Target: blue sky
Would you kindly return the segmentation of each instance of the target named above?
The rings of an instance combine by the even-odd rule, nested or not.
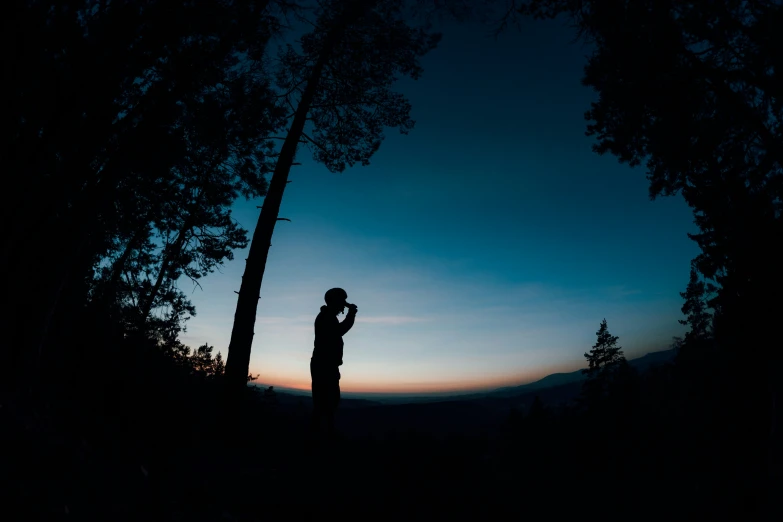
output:
[[[341,385],[345,391],[432,392],[521,384],[554,372],[581,368],[603,317],[629,357],[667,348],[673,335],[682,334],[679,291],[687,284],[690,260],[699,252],[685,234],[695,230],[691,212],[679,197],[649,201],[644,170],[621,165],[611,156],[600,157],[591,151],[592,138],[586,138],[583,114],[595,94],[579,84],[587,50],[572,41],[575,34],[559,22],[528,22],[494,40],[477,24],[446,25],[442,44],[422,61],[426,72],[420,81],[399,81],[398,88],[411,100],[416,127],[407,137],[392,129],[370,165],[335,175],[311,161],[308,149],[301,148],[283,200],[280,216],[292,219],[277,225],[261,292],[250,368],[263,383],[308,388],[314,320],[328,288],[342,286],[360,309],[355,327],[347,334]],[[198,310],[182,340],[193,347],[207,342],[226,355],[246,252],[237,251],[234,260],[203,280],[191,297]],[[252,234],[260,201],[239,201],[233,215]]]

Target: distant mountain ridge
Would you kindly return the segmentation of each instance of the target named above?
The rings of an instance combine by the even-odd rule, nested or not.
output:
[[[374,404],[440,402],[458,400],[468,400],[486,398],[505,398],[576,383],[583,381],[585,377],[580,369],[573,372],[550,374],[537,381],[523,385],[506,387],[480,392],[469,392],[450,394],[420,395],[416,396],[399,394],[378,395],[347,392],[343,392],[344,406],[348,405],[344,400],[349,400],[352,406],[355,401],[356,406]],[[662,351],[652,352],[636,358],[627,360],[629,364],[640,372],[646,371],[650,367],[672,361],[675,355],[675,349],[668,349]],[[311,391],[274,386],[275,390],[284,395],[309,398]],[[251,384],[264,388],[270,386],[258,383]]]
[[[538,395],[545,405],[567,404],[580,394],[584,377],[579,369],[575,372],[551,374],[533,383],[479,393],[466,393],[448,396],[397,396],[375,397],[358,394],[344,394],[337,419],[338,429],[354,436],[384,436],[394,432],[404,433],[413,432],[441,435],[451,433],[480,433],[487,428],[493,430],[503,425],[511,410],[526,411]],[[302,430],[308,425],[311,402],[310,394],[305,392],[293,394],[282,391],[278,394],[278,405],[281,412],[300,423]],[[675,352],[672,350],[651,353],[628,362],[639,371],[673,360]]]
[[[552,374],[532,383],[518,386],[506,387],[501,388],[487,392],[481,395],[503,396],[515,395],[532,391],[555,387],[582,381],[587,378],[582,372],[582,368],[573,372]],[[645,371],[651,367],[666,363],[672,361],[675,355],[675,348],[661,351],[649,353],[637,358],[628,360],[629,365],[641,372]]]

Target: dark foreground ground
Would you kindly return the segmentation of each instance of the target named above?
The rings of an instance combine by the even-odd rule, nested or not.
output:
[[[100,402],[101,415],[85,410],[82,401],[64,399],[25,405],[4,401],[2,412],[4,490],[8,493],[3,521],[46,520],[286,521],[299,520],[559,520],[582,518],[609,520],[774,520],[768,501],[779,497],[768,477],[743,464],[737,452],[721,451],[721,442],[710,443],[709,425],[693,419],[678,430],[667,429],[662,417],[644,417],[598,426],[575,416],[549,414],[541,419],[508,416],[515,400],[523,410],[532,397],[507,398],[502,401],[446,401],[441,403],[387,406],[346,400],[340,409],[340,438],[329,445],[314,442],[307,431],[309,401],[280,395],[274,406],[252,392],[246,404],[242,436],[227,438],[208,392],[182,392],[178,397],[132,406],[127,389],[113,405]]]

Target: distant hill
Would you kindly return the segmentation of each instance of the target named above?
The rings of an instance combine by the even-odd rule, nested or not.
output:
[[[349,397],[342,398],[337,419],[338,428],[344,433],[356,436],[375,435],[381,436],[390,432],[404,433],[410,431],[435,435],[445,435],[451,433],[478,433],[487,428],[497,428],[507,418],[510,408],[526,411],[538,395],[545,405],[555,406],[569,403],[579,395],[584,377],[579,370],[574,372],[553,374],[533,383],[486,392],[451,396],[388,397],[368,399]],[[297,389],[295,395],[282,390],[278,394],[278,403],[281,409],[304,430],[309,420],[311,397]],[[668,350],[649,354],[629,361],[632,366],[640,371],[672,360],[675,351]]]
[[[533,391],[541,390],[583,381],[586,378],[581,369],[576,371],[567,373],[558,373],[552,374],[532,383],[513,387],[505,387],[481,394],[484,396],[512,396]],[[670,349],[662,351],[649,353],[643,356],[633,359],[628,360],[629,365],[641,372],[643,372],[652,367],[672,361],[675,355],[675,349]]]
[[[577,385],[585,379],[581,369],[573,372],[551,374],[537,381],[519,386],[505,387],[484,392],[467,393],[446,395],[446,394],[415,396],[390,394],[385,396],[377,394],[343,393],[341,408],[361,408],[380,405],[438,403],[453,401],[470,401],[484,399],[495,399],[514,398],[534,392],[541,394],[545,390],[558,389],[546,394],[563,398],[577,392],[581,388]],[[642,372],[650,368],[673,360],[675,353],[674,349],[653,352],[628,361],[631,366]],[[302,403],[310,405],[310,391],[291,389],[274,386],[274,390],[278,392],[280,402],[287,404],[298,404]],[[264,388],[269,386],[253,383],[254,385]]]
[[[676,349],[668,349],[666,350],[649,353],[641,357],[629,360],[629,364],[640,371],[645,371],[650,368],[673,361],[676,354]]]

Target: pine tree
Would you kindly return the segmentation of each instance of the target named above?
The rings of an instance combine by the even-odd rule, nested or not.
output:
[[[693,262],[700,275],[717,283],[715,299],[711,299],[713,336],[725,379],[737,389],[754,391],[750,402],[767,401],[766,393],[779,394],[777,369],[783,360],[783,351],[776,348],[777,326],[783,307],[777,296],[783,293],[779,267],[783,265],[783,146],[783,84],[780,80],[783,14],[783,3],[777,0],[715,2],[702,0],[664,1],[650,0],[609,2],[602,0],[517,0],[520,13],[541,17],[569,16],[592,47],[582,82],[599,94],[586,113],[588,135],[595,136],[594,150],[600,154],[609,153],[631,166],[645,165],[651,198],[680,194],[693,211],[698,233],[689,235],[702,251]],[[766,372],[767,391],[759,389],[759,366]],[[746,408],[737,400],[738,412]]]
[[[589,378],[593,378],[616,369],[621,362],[625,360],[622,348],[616,345],[619,337],[611,335],[608,329],[606,318],[601,323],[599,329],[596,333],[597,337],[597,341],[590,351],[584,355],[588,363],[588,368],[582,370],[583,374],[587,374]]]
[[[584,354],[589,368],[581,370],[583,374],[587,375],[587,379],[583,385],[583,395],[589,407],[595,407],[607,394],[613,383],[627,364],[621,347],[617,346],[618,337],[609,333],[606,318],[601,323],[599,329],[596,333],[598,339],[589,352]]]

